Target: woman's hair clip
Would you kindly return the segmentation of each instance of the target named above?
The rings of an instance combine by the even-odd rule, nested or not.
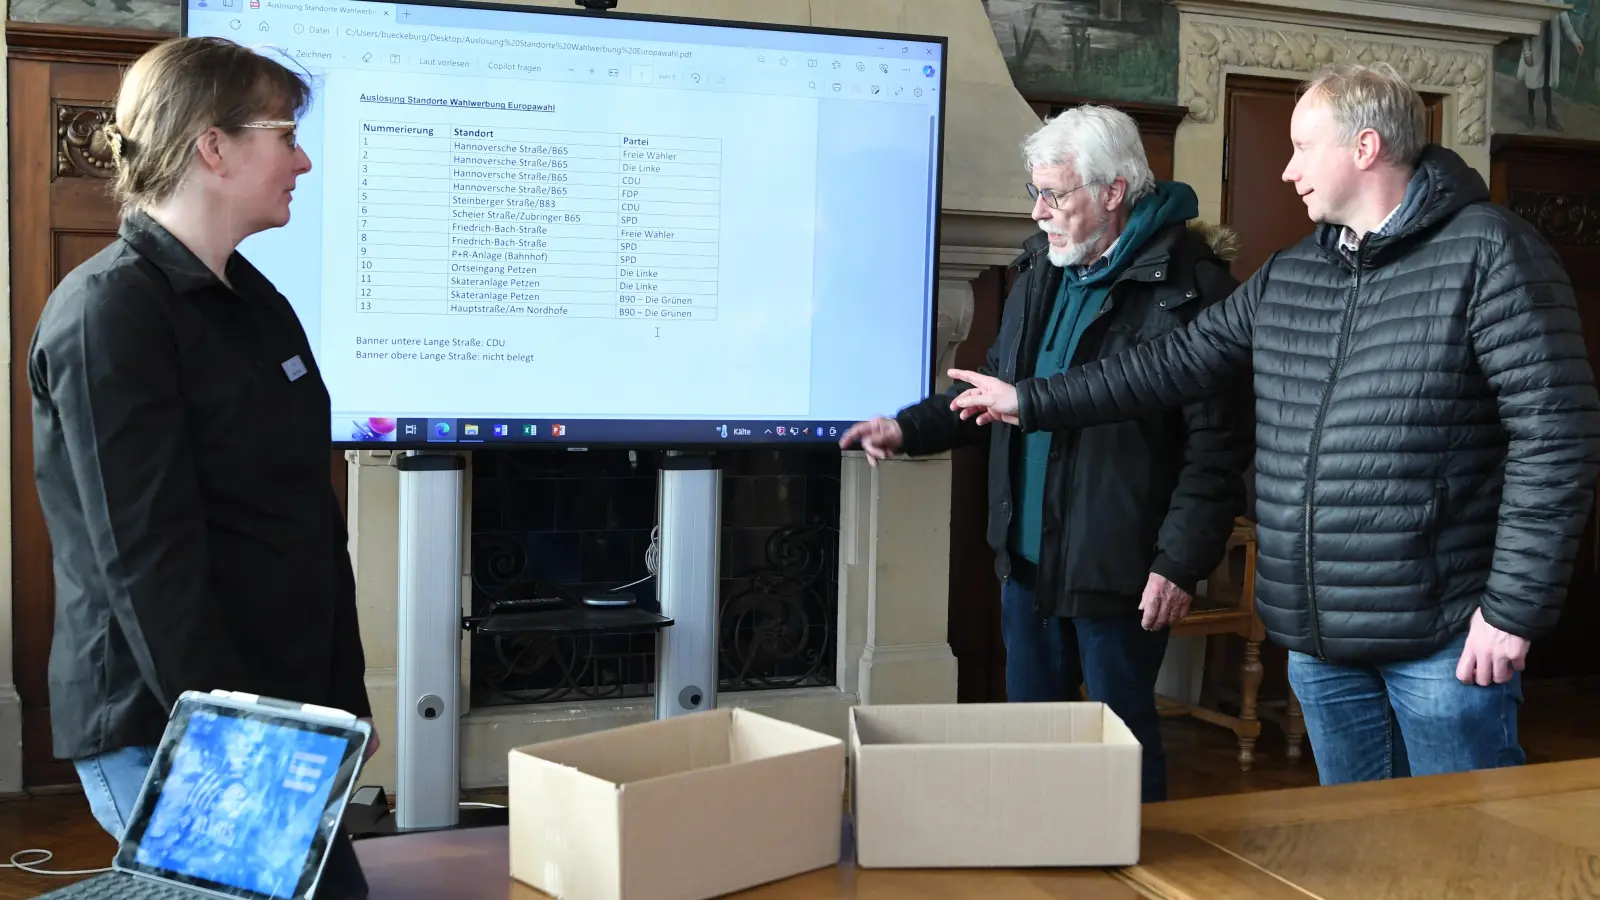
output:
[[[102,131],[108,143],[113,162],[120,166],[125,154],[125,138],[117,124],[113,122],[103,127]]]

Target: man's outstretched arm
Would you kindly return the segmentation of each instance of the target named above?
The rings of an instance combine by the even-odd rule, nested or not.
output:
[[[1017,420],[1024,432],[1061,430],[1124,421],[1165,409],[1206,400],[1224,391],[1249,365],[1255,313],[1270,262],[1224,301],[1207,308],[1186,327],[1112,356],[1042,379],[1024,379],[1017,384]]]
[[[909,456],[922,456],[977,444],[987,438],[987,432],[979,424],[952,411],[951,401],[971,386],[967,382],[957,381],[944,390],[919,403],[904,408],[894,417],[902,432],[901,452]],[[1000,370],[999,351],[1000,341],[999,337],[986,353],[984,365],[978,370],[983,376],[994,377]],[[1008,302],[1025,302],[1017,290]]]

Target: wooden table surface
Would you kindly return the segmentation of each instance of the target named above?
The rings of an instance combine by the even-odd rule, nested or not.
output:
[[[1075,900],[1429,900],[1581,900],[1600,897],[1600,759],[1474,773],[1217,797],[1145,806],[1141,865],[1121,870],[864,870],[845,863],[736,895],[744,900],[1012,898]],[[370,900],[415,900],[450,897],[454,900],[542,900],[546,895],[509,879],[506,829],[487,828],[368,839],[355,844],[371,886]]]
[[[1144,808],[1141,865],[1117,872],[1119,877],[1161,900],[1471,900],[1582,900],[1600,897],[1600,760],[1591,759],[1461,774],[1332,787],[1315,787],[1156,804]]]

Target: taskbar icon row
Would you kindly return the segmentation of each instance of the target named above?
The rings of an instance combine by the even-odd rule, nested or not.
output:
[[[835,441],[852,423],[836,422],[719,422],[672,420],[582,420],[570,421],[482,418],[401,418],[389,420],[390,440],[401,443],[559,443],[584,442],[600,444],[627,443],[671,444],[826,442]]]
[[[534,440],[566,437],[567,426],[561,423],[441,418],[417,419],[402,418],[397,420],[396,434],[399,441],[406,442],[422,441],[455,443],[468,442]]]

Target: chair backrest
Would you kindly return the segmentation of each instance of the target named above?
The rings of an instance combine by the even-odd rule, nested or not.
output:
[[[1231,614],[1244,618],[1255,617],[1254,598],[1256,554],[1255,523],[1243,517],[1236,520],[1235,526],[1228,538],[1222,560],[1208,578],[1192,603],[1190,616],[1183,621],[1188,621],[1202,615],[1211,620]]]

